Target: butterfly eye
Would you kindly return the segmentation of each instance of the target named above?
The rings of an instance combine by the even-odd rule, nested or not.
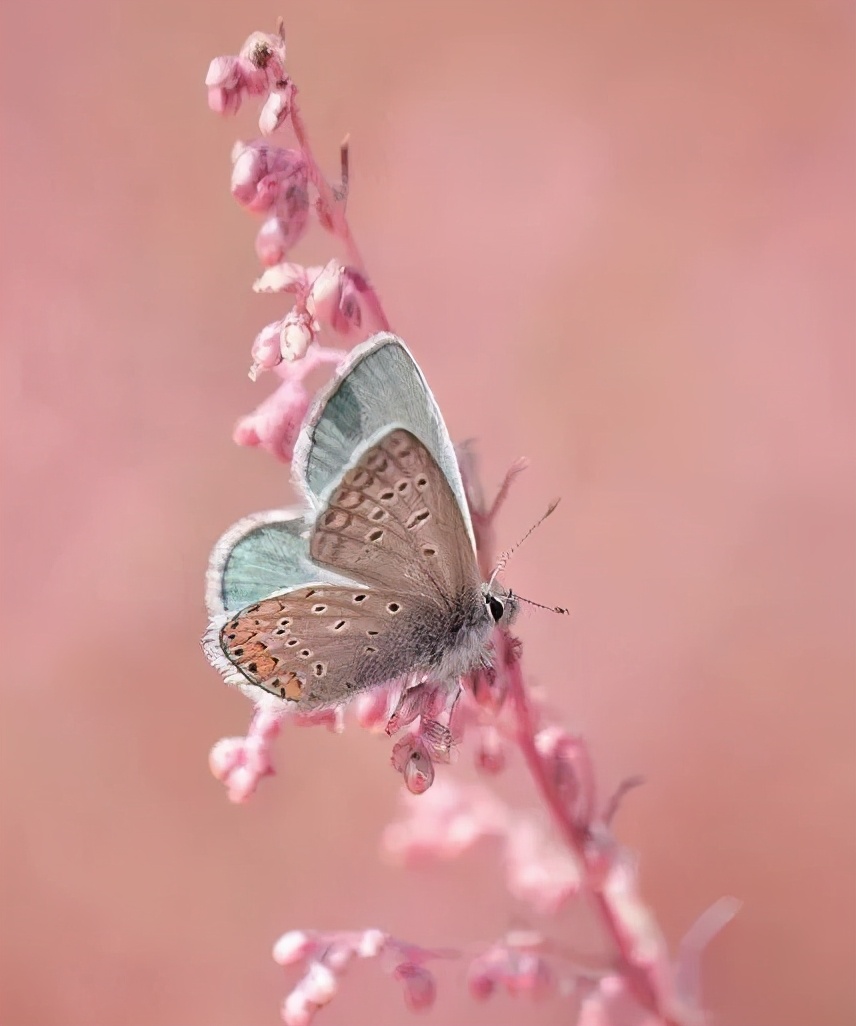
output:
[[[489,594],[486,598],[486,602],[493,618],[496,623],[500,621],[504,612],[504,603],[494,596]]]

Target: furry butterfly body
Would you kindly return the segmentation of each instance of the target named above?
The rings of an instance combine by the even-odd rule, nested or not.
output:
[[[212,622],[204,640],[205,652],[230,683],[255,686],[306,709],[344,702],[357,693],[404,676],[427,676],[450,683],[487,660],[487,645],[493,626],[514,616],[517,601],[501,587],[481,583],[458,467],[439,412],[420,372],[400,340],[385,335],[358,351],[309,417],[303,435],[303,453],[295,474],[317,511],[304,524],[294,512],[249,519],[234,527],[215,548],[209,570],[208,595]],[[347,464],[332,472],[349,435],[364,429],[377,421],[374,437],[360,439]],[[251,598],[255,580],[266,591],[235,613],[227,612],[234,597]],[[354,380],[362,363],[377,356],[376,379]],[[324,467],[325,487],[317,497],[309,484],[313,467]],[[268,588],[281,575],[282,589]]]

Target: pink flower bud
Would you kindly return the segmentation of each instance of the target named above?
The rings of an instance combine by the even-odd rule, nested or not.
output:
[[[536,953],[523,951],[518,953],[510,953],[509,963],[504,977],[504,981],[507,992],[513,996],[528,995],[537,1001],[553,993],[556,983],[554,975],[549,965],[543,957]]]
[[[406,737],[397,743],[393,748],[391,760],[394,768],[403,774],[405,785],[412,794],[422,794],[430,788],[434,778],[434,767],[424,743],[418,738]]]
[[[304,311],[292,309],[283,320],[280,332],[280,346],[282,358],[290,362],[298,360],[305,356],[308,346],[313,340],[315,333],[310,316]]]
[[[223,56],[215,58],[209,66],[205,83],[208,88],[208,98],[211,109],[219,113],[234,113],[239,109],[245,95],[260,95],[272,88],[285,89],[285,48],[282,39],[278,36],[254,33],[245,43],[238,56]]]
[[[259,129],[263,135],[270,135],[282,126],[290,114],[292,108],[294,92],[294,87],[289,79],[284,84],[272,90],[262,108],[259,119]]]
[[[208,101],[210,109],[216,113],[223,114],[233,114],[240,108],[242,97],[241,85],[242,79],[240,64],[237,58],[232,56],[222,56],[215,59],[210,63],[205,83],[208,88]]]
[[[334,258],[322,270],[313,281],[307,301],[307,307],[320,322],[331,325],[337,316],[341,296],[343,267]]]
[[[331,260],[313,282],[306,302],[307,308],[320,323],[327,325],[339,334],[348,337],[355,337],[360,334],[360,330],[363,323],[363,312],[361,298],[362,277],[351,268],[344,267],[335,260]]]
[[[308,225],[308,207],[306,203],[301,204],[300,196],[306,197],[305,189],[295,187],[282,205],[277,203],[277,211],[262,224],[256,236],[255,245],[256,253],[262,265],[272,270],[286,260],[288,254],[305,232]],[[276,286],[265,281],[268,271],[254,285],[254,291],[261,292],[295,291],[287,286]],[[300,267],[301,273],[301,290],[308,292],[309,280],[306,274],[307,268]],[[301,266],[296,264],[286,265],[295,268]]]
[[[231,91],[216,87],[208,89],[208,104],[210,109],[215,113],[223,115],[228,115],[235,114],[240,109],[241,101],[241,94],[237,91]]]
[[[231,180],[231,191],[234,198],[249,209],[262,210],[270,206],[273,198],[271,192],[276,180],[269,172],[267,148],[258,145],[237,143],[232,152],[233,166]],[[267,182],[260,201],[259,197],[259,184],[262,180]]]
[[[269,743],[278,737],[282,727],[285,712],[281,702],[276,697],[265,695],[257,699],[251,725],[251,735]]]
[[[208,88],[215,87],[228,90],[233,88],[239,83],[241,76],[238,59],[232,55],[216,57],[211,61],[206,75],[205,84]]]
[[[500,773],[505,767],[506,762],[505,747],[500,733],[493,726],[484,726],[479,732],[478,744],[475,755],[475,761],[477,768],[486,773],[491,775]]]
[[[313,962],[298,987],[311,1002],[319,1006],[327,1004],[336,994],[339,986],[336,976],[332,970],[320,962]]]
[[[247,38],[241,48],[239,55],[248,68],[252,68],[263,75],[265,84],[273,84],[281,81],[285,73],[286,48],[283,38],[277,34],[264,33],[256,31]]]
[[[300,988],[298,987],[287,996],[281,1007],[281,1016],[284,1026],[309,1026],[314,1015],[317,1010],[317,1006],[310,1002]]]
[[[227,783],[229,800],[237,804],[247,801],[254,793],[260,780],[265,773],[256,771],[248,765],[239,765],[229,775]]]
[[[250,374],[251,379],[255,380],[259,371],[273,368],[282,361],[281,345],[280,338],[282,325],[282,321],[276,321],[264,327],[255,338],[251,351],[253,362]]]
[[[469,967],[467,975],[467,985],[471,996],[476,1000],[485,1000],[495,993],[497,984],[495,968],[488,959],[481,957],[473,960]]]
[[[232,151],[233,169],[231,179],[232,196],[243,206],[253,212],[266,212],[274,208],[283,221],[301,219],[308,224],[308,165],[304,154],[298,150],[275,147],[259,141],[248,143],[236,143]]]
[[[317,948],[317,941],[313,934],[298,930],[293,930],[282,935],[275,944],[273,950],[273,960],[282,966],[290,965],[302,960]]]
[[[390,698],[389,689],[385,687],[377,687],[362,693],[355,698],[351,704],[358,724],[365,729],[374,730],[381,730],[388,724]]]
[[[233,433],[233,439],[238,445],[262,448],[278,459],[287,462],[291,461],[294,446],[304,417],[312,399],[303,387],[290,381],[285,381],[252,412],[238,422]]]
[[[209,755],[209,766],[213,776],[219,781],[224,782],[237,766],[241,763],[243,756],[245,739],[238,737],[222,738],[212,748]]]
[[[405,1002],[411,1011],[420,1011],[432,1007],[436,998],[436,984],[433,976],[428,970],[421,966],[413,963],[403,963],[396,968],[393,975],[403,985]]]
[[[356,945],[356,952],[359,957],[364,958],[369,958],[376,957],[383,951],[387,944],[388,939],[388,935],[384,932],[378,929],[366,929],[360,936]]]
[[[286,259],[289,252],[300,240],[305,233],[308,226],[308,204],[305,187],[298,184],[291,184],[281,193],[275,204],[276,214],[265,221],[257,234],[255,245],[257,255],[262,265],[272,269]],[[282,291],[263,282],[264,276],[254,284],[254,290],[260,292]],[[301,282],[302,291],[308,290],[308,281]]]
[[[353,960],[356,954],[352,941],[343,942],[334,942],[327,949],[323,956],[323,964],[331,970],[336,975],[342,974]]]
[[[267,743],[264,739],[254,736],[251,727],[249,735],[245,738],[231,738],[223,739],[214,745],[209,756],[209,764],[213,775],[227,786],[229,799],[236,803],[243,803],[253,794],[261,779],[274,773],[270,757]]]
[[[258,231],[255,242],[255,250],[260,263],[265,267],[270,268],[284,260],[287,252],[286,240],[287,236],[278,218],[272,217],[265,221]],[[255,291],[268,291],[256,288],[258,282],[254,284]]]

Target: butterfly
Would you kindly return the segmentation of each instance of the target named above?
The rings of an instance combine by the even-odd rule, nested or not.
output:
[[[384,332],[353,350],[309,411],[296,444],[292,472],[309,510],[282,510],[253,515],[238,522],[215,544],[208,567],[206,600],[211,621],[202,643],[206,656],[230,684],[265,691],[305,711],[344,703],[359,693],[402,678],[426,678],[451,684],[489,661],[489,640],[495,626],[510,624],[517,612],[517,597],[494,581],[483,583],[477,564],[474,534],[457,459],[439,409],[419,367],[400,338]]]

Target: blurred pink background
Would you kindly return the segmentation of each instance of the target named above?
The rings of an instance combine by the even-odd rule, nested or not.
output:
[[[259,4],[76,1],[3,7],[3,332],[5,672],[2,677],[2,1020],[6,1026],[226,1026],[273,1023],[290,984],[269,958],[273,940],[292,926],[383,927],[425,944],[485,943],[518,921],[490,851],[418,875],[384,867],[377,855],[379,832],[396,810],[401,779],[388,767],[389,743],[360,733],[286,732],[278,749],[279,772],[246,807],[232,807],[206,767],[212,741],[244,730],[250,707],[202,659],[202,578],[210,544],[236,517],[292,499],[286,469],[230,443],[232,425],[274,386],[246,380],[252,336],[287,307],[252,295],[254,221],[228,197],[230,145],[253,134],[253,114],[222,122],[205,109],[206,64],[285,14],[293,73],[316,148],[332,173],[343,133],[352,138],[352,222],[390,316],[423,365],[456,439],[479,436],[487,486],[520,454],[532,461],[502,517],[501,541],[512,543],[557,494],[565,501],[511,564],[507,581],[524,596],[572,607],[569,621],[529,612],[520,625],[530,677],[544,684],[566,723],[590,737],[605,789],[637,771],[649,780],[623,807],[618,834],[641,855],[644,891],[673,944],[713,899],[735,894],[745,906],[707,954],[706,995],[721,1024],[838,1026],[853,1021],[856,851],[854,736],[854,24],[852,4],[827,0],[730,4],[519,2]],[[471,1004],[458,969],[447,970],[429,1024],[569,1023],[568,1005]],[[409,1021],[396,986],[366,966],[318,1020],[326,1026],[385,1026]],[[297,256],[327,260],[330,242],[316,232]],[[521,774],[511,787],[524,805],[531,797]]]

